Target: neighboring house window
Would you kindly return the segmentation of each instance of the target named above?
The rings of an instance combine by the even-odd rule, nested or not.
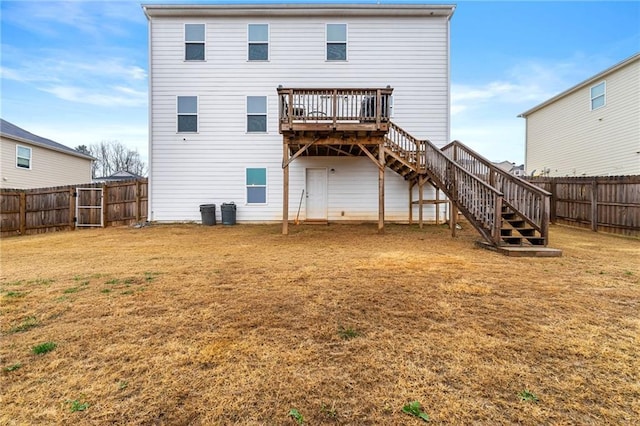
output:
[[[185,61],[201,61],[205,60],[205,24],[185,24]]]
[[[326,61],[347,61],[347,24],[326,24]]]
[[[16,147],[16,167],[21,168],[27,169],[31,169],[32,148],[25,147],[18,145]]]
[[[269,28],[268,24],[248,24],[248,61],[267,61],[269,58]]]
[[[179,133],[184,132],[198,132],[198,96],[177,96],[177,130]]]
[[[590,92],[591,96],[591,110],[597,109],[605,105],[605,98],[606,86],[604,81],[590,88]]]
[[[266,168],[247,168],[246,171],[247,204],[266,204],[266,191],[267,185]]]
[[[267,132],[267,96],[247,96],[247,132]]]

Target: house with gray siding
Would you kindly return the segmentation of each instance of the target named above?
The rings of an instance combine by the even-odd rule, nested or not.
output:
[[[560,176],[591,176],[640,175],[640,52],[620,62],[521,114],[526,121],[526,170],[529,175]]]
[[[0,119],[0,147],[1,151],[0,174],[0,188],[28,189],[88,183],[92,182],[91,167],[94,158],[52,140],[31,133],[5,120]]]
[[[200,221],[199,204],[234,202],[237,206],[237,222],[276,222],[299,215],[299,220],[360,222],[379,220],[381,208],[387,221],[407,222],[416,205],[408,202],[410,190],[416,200],[418,187],[388,167],[381,172],[371,140],[388,130],[389,119],[418,139],[428,139],[439,147],[449,142],[450,102],[450,20],[455,8],[451,5],[146,5],[142,5],[149,24],[149,191],[150,221]],[[433,219],[443,204],[425,205],[425,220]],[[309,126],[315,125],[335,132],[330,136]],[[425,189],[424,199],[434,198],[434,189]],[[336,134],[346,142],[336,146]],[[340,111],[339,122],[331,119]]]

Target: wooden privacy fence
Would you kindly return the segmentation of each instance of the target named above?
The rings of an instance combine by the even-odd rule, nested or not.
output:
[[[100,227],[124,225],[147,220],[148,179],[132,180],[64,186],[60,187],[29,189],[2,189],[0,193],[0,236],[26,235],[63,230],[73,230],[77,227],[96,226]]]
[[[527,180],[551,193],[551,204],[550,219],[552,223],[559,223],[588,228],[594,231],[600,231],[633,236],[640,236],[640,175],[632,176],[598,177],[530,177]]]

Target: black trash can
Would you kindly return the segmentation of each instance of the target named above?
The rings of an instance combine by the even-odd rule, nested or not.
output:
[[[208,226],[216,225],[216,204],[201,204],[200,209],[202,220],[202,224]]]
[[[231,202],[232,203],[223,203],[221,206],[222,225],[236,225],[236,207],[235,203]]]

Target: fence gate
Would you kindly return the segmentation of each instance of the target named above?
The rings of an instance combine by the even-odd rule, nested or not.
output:
[[[77,217],[76,227],[103,227],[102,201],[103,195],[103,187],[98,188],[76,188],[77,197],[76,204],[76,219]]]

